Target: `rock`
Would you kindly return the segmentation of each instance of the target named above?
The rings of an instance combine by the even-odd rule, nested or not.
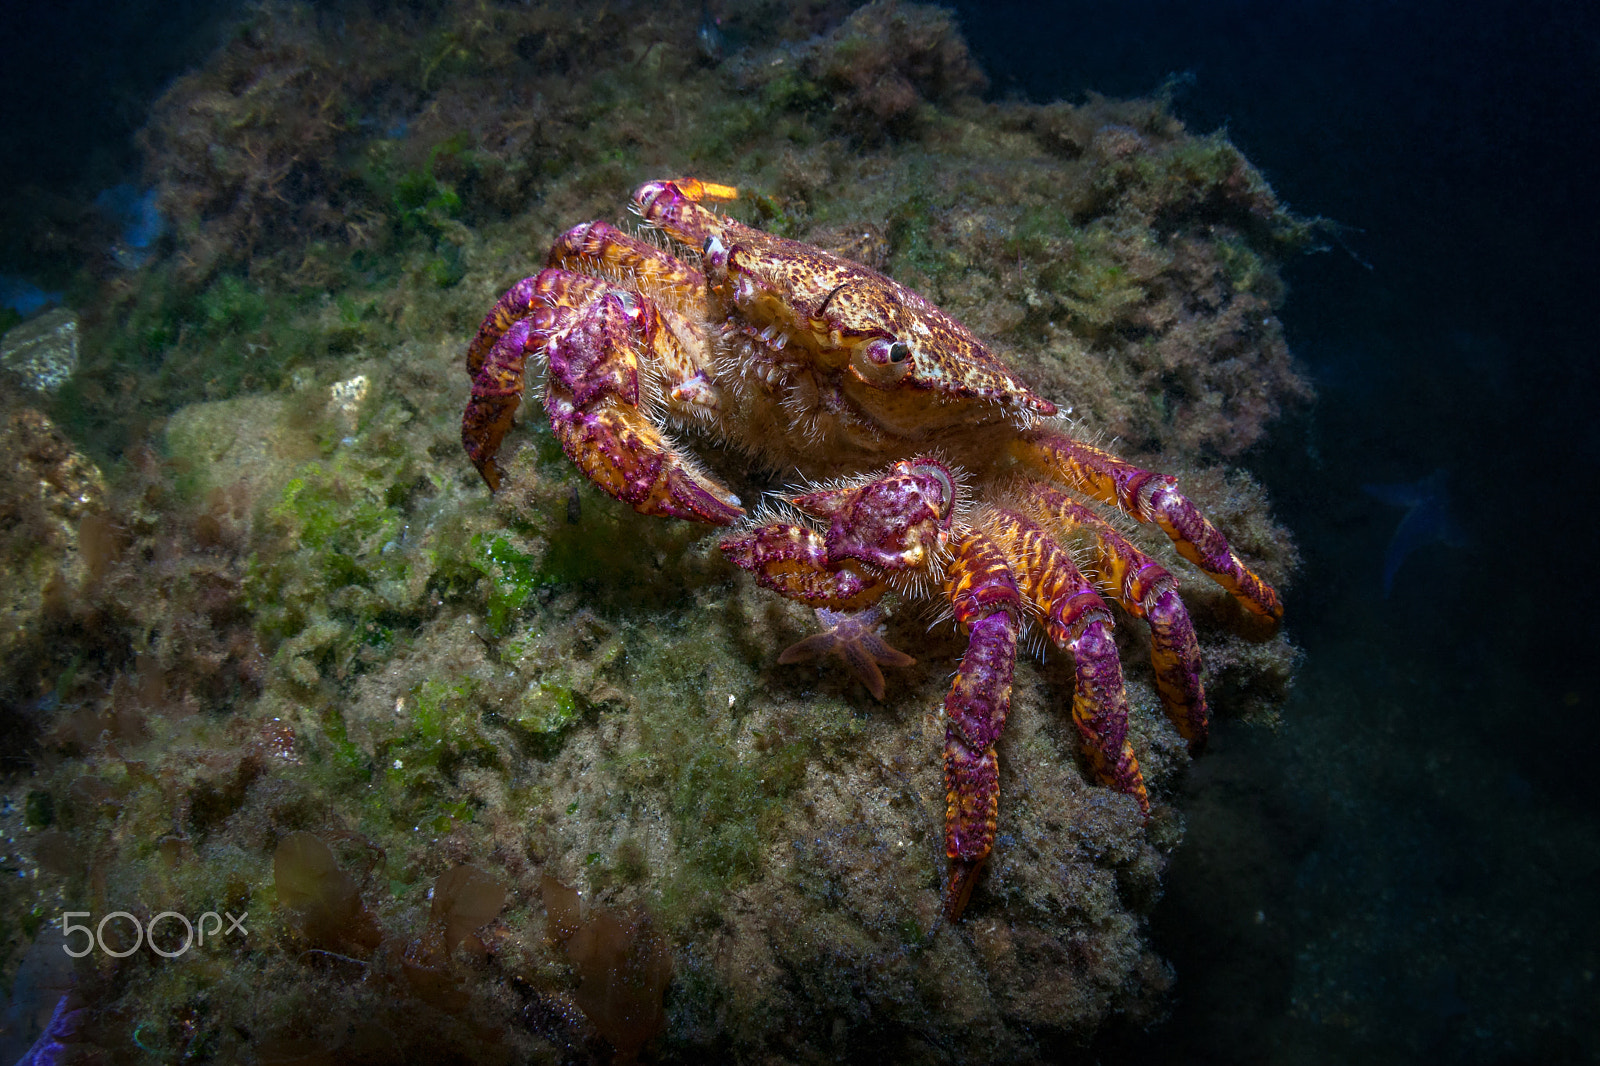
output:
[[[55,392],[75,373],[78,362],[78,319],[73,312],[65,308],[57,308],[15,327],[0,338],[0,366],[17,375],[27,388],[40,392]]]

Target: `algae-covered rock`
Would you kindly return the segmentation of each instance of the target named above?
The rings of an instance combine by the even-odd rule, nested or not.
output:
[[[0,722],[0,733],[15,743],[18,733],[31,730],[39,723],[27,721],[23,708],[44,694],[31,689],[30,665],[59,615],[66,590],[79,588],[103,571],[110,530],[104,518],[106,487],[100,468],[74,445],[47,416],[33,408],[0,405],[0,455],[5,463],[0,478],[0,690],[10,706]]]
[[[1189,755],[1160,709],[1140,625],[1118,625],[1136,747],[1154,812],[1094,783],[1069,718],[1072,666],[1056,655],[1021,662],[1001,755],[999,841],[963,920],[942,919],[942,698],[964,647],[954,630],[889,601],[886,639],[918,662],[889,668],[881,702],[830,659],[782,666],[779,653],[816,630],[811,613],[760,589],[725,562],[705,527],[639,516],[584,481],[543,422],[536,372],[504,452],[505,488],[491,498],[461,451],[462,349],[507,285],[538,269],[554,236],[585,219],[620,221],[637,182],[689,173],[741,186],[740,218],[859,258],[925,293],[997,346],[1030,383],[1129,459],[1172,473],[1266,579],[1288,590],[1295,550],[1254,480],[1217,462],[1259,440],[1277,411],[1307,395],[1277,324],[1278,264],[1308,233],[1223,135],[1192,135],[1161,100],[993,104],[949,14],[913,4],[875,3],[849,16],[820,3],[719,5],[731,54],[703,50],[701,5],[442,4],[319,30],[320,9],[264,4],[206,67],[173,84],[144,141],[174,221],[173,246],[98,302],[93,360],[53,401],[61,414],[55,458],[7,489],[28,522],[7,549],[62,574],[53,630],[42,628],[43,592],[17,628],[38,646],[24,699],[34,719],[27,809],[52,814],[22,836],[39,876],[0,887],[5,957],[13,968],[58,901],[139,914],[250,911],[251,935],[176,965],[147,954],[97,962],[78,977],[99,1045],[167,1061],[603,1061],[631,1049],[663,1061],[1056,1061],[1112,1017],[1157,1018],[1173,977],[1146,925],[1185,819],[1172,800]],[[1285,637],[1250,631],[1235,605],[1146,530],[1130,532],[1182,577],[1219,715],[1273,718],[1296,656]],[[787,481],[688,432],[683,442],[752,501]],[[544,892],[550,878],[582,895],[581,914],[614,916],[579,942]],[[120,457],[109,489],[89,485],[83,452]],[[39,481],[100,504],[103,522],[40,492]],[[71,569],[73,533],[93,543],[87,574]]]
[[[240,493],[245,507],[252,510],[263,497],[281,488],[296,463],[315,453],[315,445],[303,425],[295,425],[291,419],[293,400],[275,395],[257,395],[185,407],[169,420],[166,430],[166,449],[186,472],[197,495],[230,490]]]

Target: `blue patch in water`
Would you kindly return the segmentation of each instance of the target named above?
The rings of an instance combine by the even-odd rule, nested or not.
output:
[[[1396,573],[1407,557],[1420,548],[1438,542],[1461,547],[1465,542],[1464,535],[1451,516],[1448,494],[1448,472],[1442,468],[1414,483],[1380,485],[1368,484],[1362,487],[1368,495],[1392,505],[1407,508],[1386,549],[1382,584],[1384,598],[1389,597]]]
[[[59,292],[47,292],[23,278],[7,275],[0,277],[0,305],[14,310],[24,316],[29,316],[47,304],[60,302],[63,294]]]
[[[148,256],[149,249],[166,232],[166,219],[157,206],[157,193],[154,188],[141,192],[135,185],[119,184],[103,191],[95,200],[95,205],[121,227],[118,247],[112,251],[121,265],[131,268],[141,265]]]

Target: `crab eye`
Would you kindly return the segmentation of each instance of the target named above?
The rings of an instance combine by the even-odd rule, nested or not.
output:
[[[705,266],[709,269],[719,269],[725,265],[729,256],[727,246],[716,234],[707,237],[702,246],[702,253]]]
[[[860,378],[878,387],[885,387],[898,383],[912,367],[910,346],[902,342],[880,337],[871,340],[857,348],[852,358],[852,365]]]
[[[910,346],[904,342],[881,337],[869,341],[860,349],[867,360],[880,367],[891,366],[900,366],[908,361],[912,354]]]

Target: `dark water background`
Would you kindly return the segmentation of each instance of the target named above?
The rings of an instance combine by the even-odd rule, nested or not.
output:
[[[1112,1030],[1091,1050],[1104,1062],[1591,1062],[1600,1057],[1600,835],[1591,767],[1595,756],[1594,492],[1600,448],[1595,418],[1596,295],[1593,144],[1600,121],[1600,10],[1591,3],[1177,2],[956,5],[996,94],[1041,99],[1144,94],[1178,74],[1177,112],[1197,131],[1223,126],[1295,209],[1340,223],[1328,250],[1290,265],[1293,293],[1281,317],[1321,396],[1247,458],[1302,544],[1306,567],[1286,595],[1291,629],[1308,654],[1279,732],[1225,723],[1189,780],[1189,838],[1172,869],[1154,935],[1180,976],[1172,1021],[1152,1033]],[[41,194],[82,197],[136,175],[130,134],[165,81],[205,57],[232,5],[194,1],[7,5],[1,36],[0,273],[29,267],[10,236]],[[1385,547],[1403,512],[1363,491],[1363,485],[1413,482],[1443,468],[1462,543],[1426,545],[1407,558],[1386,598],[1381,579]]]
[[[1320,401],[1248,458],[1301,543],[1306,567],[1286,596],[1289,624],[1308,655],[1279,733],[1221,725],[1214,750],[1190,775],[1190,837],[1172,869],[1156,935],[1180,974],[1174,1019],[1155,1034],[1111,1033],[1100,1047],[1107,1061],[1588,1063],[1600,1056],[1600,839],[1594,790],[1596,628],[1587,590],[1597,461],[1594,132],[1600,125],[1600,7],[1578,3],[1239,3],[959,4],[964,30],[998,91],[1044,100],[1084,93],[1140,94],[1179,73],[1178,113],[1196,130],[1222,126],[1293,207],[1345,225],[1333,248],[1289,267],[1292,295],[1282,313],[1291,345],[1315,378]],[[1407,557],[1386,599],[1380,581],[1385,547],[1403,511],[1364,493],[1362,485],[1413,482],[1443,467],[1462,545],[1432,544]]]

